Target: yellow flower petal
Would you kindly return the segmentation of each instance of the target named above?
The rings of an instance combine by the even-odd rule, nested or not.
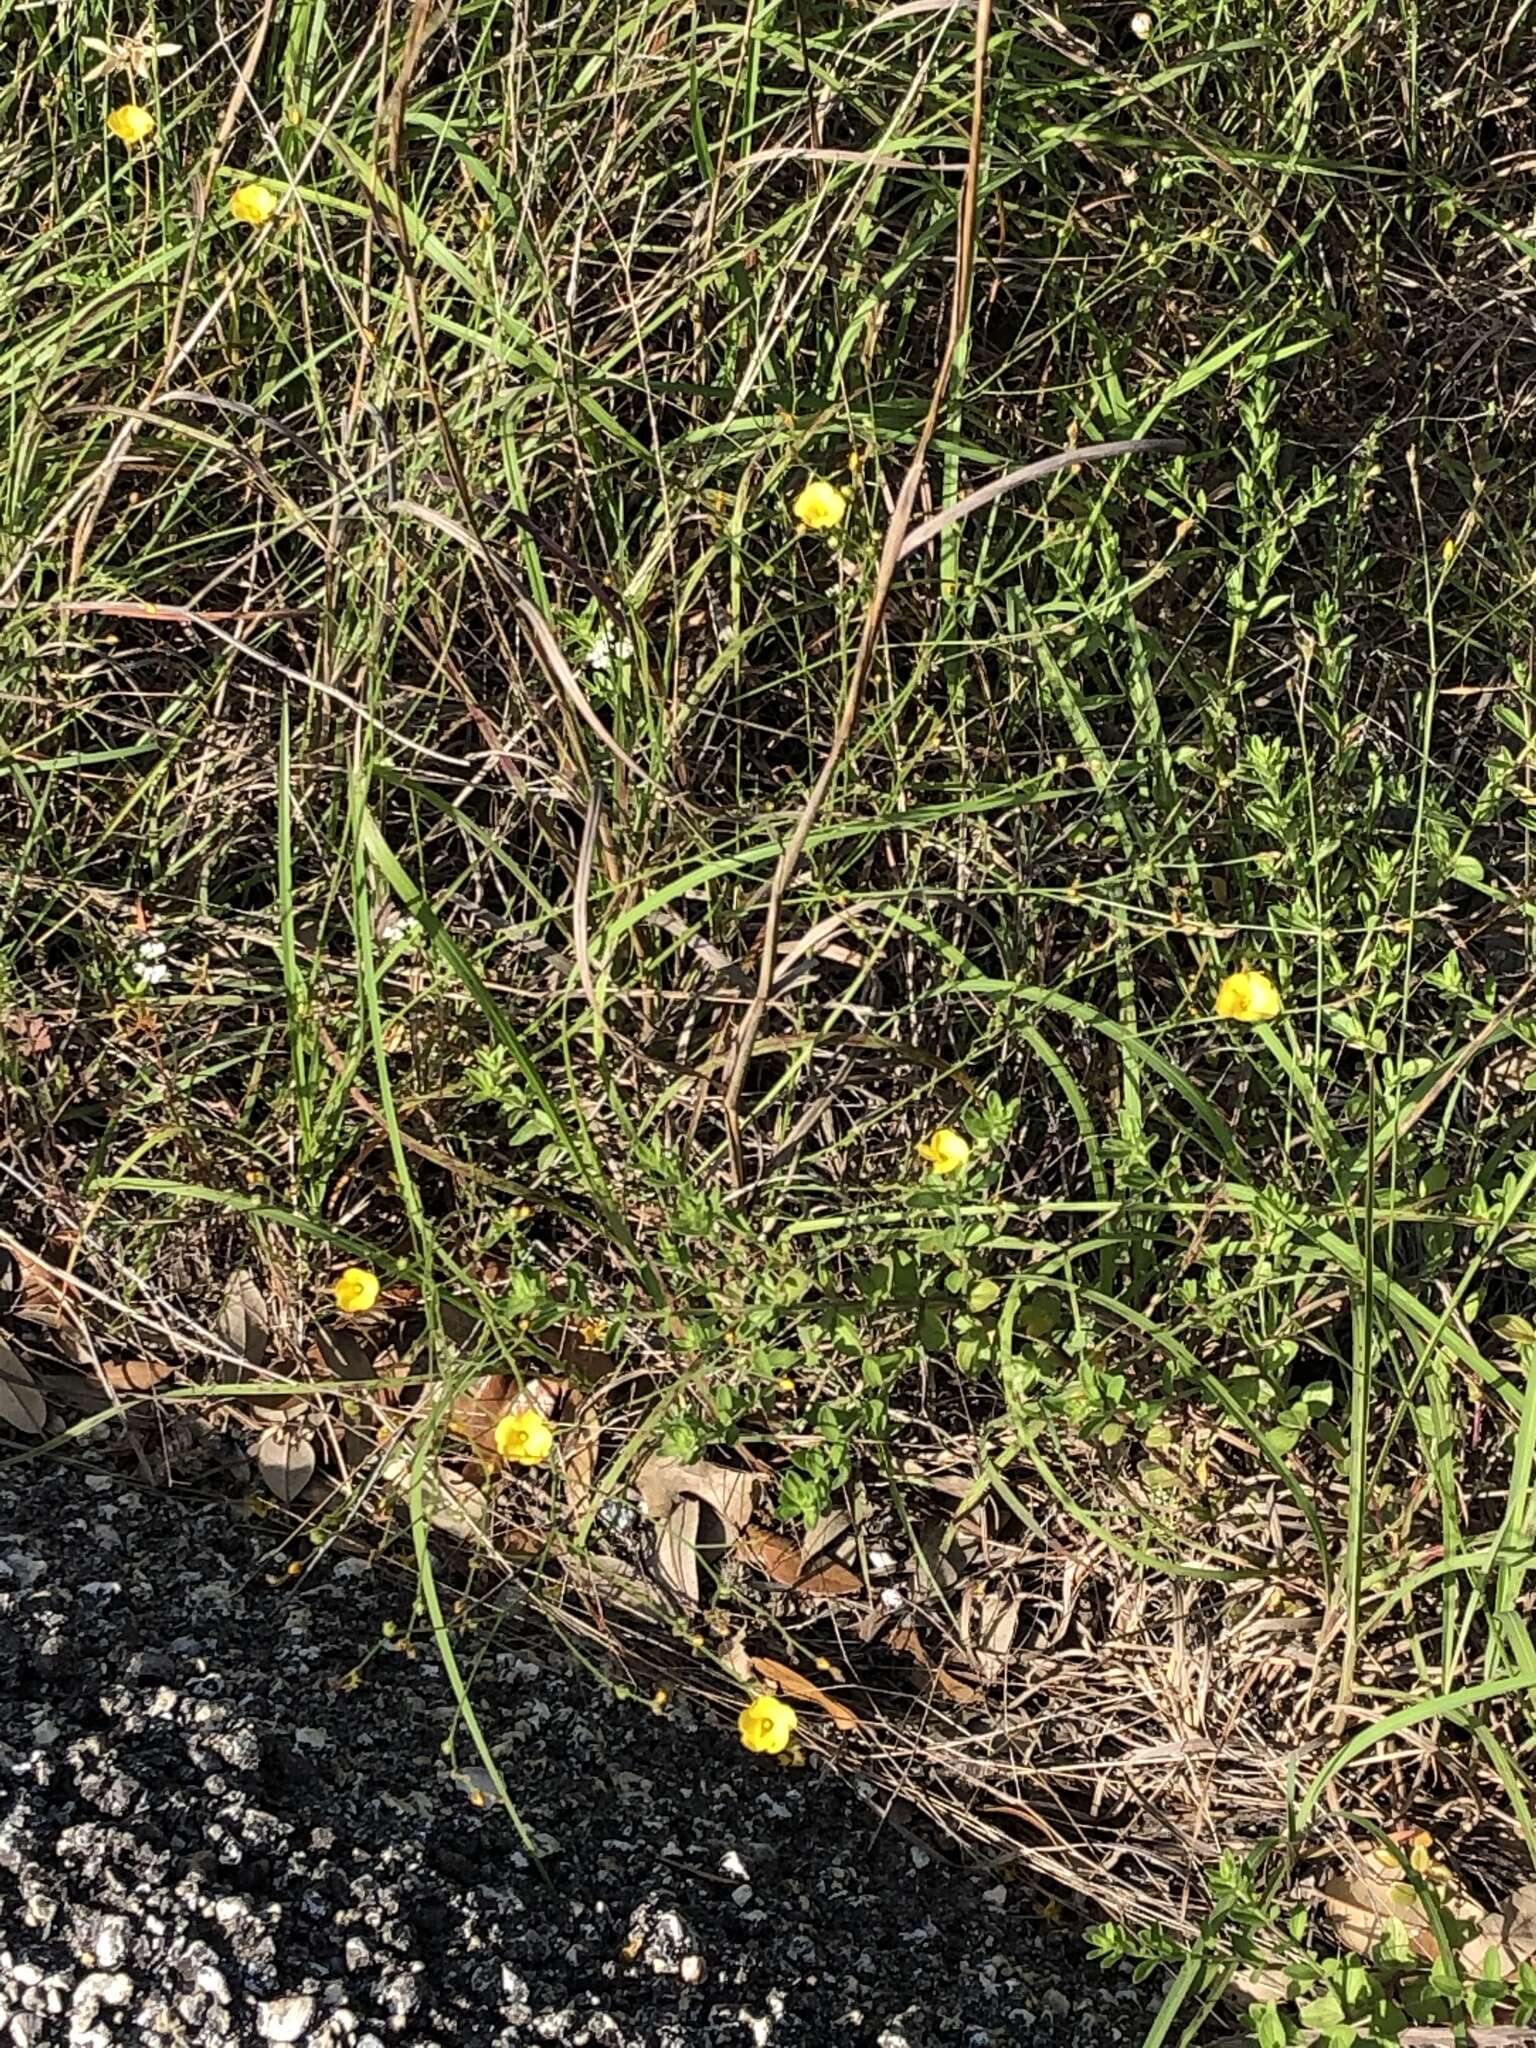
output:
[[[794,500],[792,509],[796,519],[804,528],[814,531],[832,530],[838,527],[846,516],[847,498],[839,487],[824,479],[812,478],[802,489]]]
[[[1228,975],[1221,984],[1216,997],[1216,1015],[1221,1018],[1248,1023],[1269,1022],[1279,1015],[1283,1006],[1279,990],[1267,975],[1257,970],[1245,970]]]
[[[548,1458],[554,1442],[553,1432],[545,1418],[534,1410],[520,1409],[501,1417],[495,1426],[494,1441],[497,1454],[508,1462],[531,1466],[544,1462]]]
[[[926,1162],[935,1175],[946,1175],[962,1170],[968,1162],[971,1154],[970,1144],[960,1132],[950,1127],[941,1127],[915,1145],[918,1156]]]
[[[134,102],[127,102],[113,108],[107,116],[107,127],[114,137],[130,148],[148,141],[155,132],[157,123],[149,110]]]
[[[379,1298],[381,1289],[378,1277],[368,1269],[350,1266],[337,1279],[334,1290],[337,1307],[346,1313],[362,1313],[372,1308]]]
[[[778,1755],[787,1749],[797,1729],[798,1719],[794,1708],[785,1701],[771,1694],[762,1694],[749,1700],[738,1715],[738,1728],[743,1746],[754,1753]]]
[[[237,221],[255,228],[264,224],[276,213],[279,204],[278,197],[266,185],[250,182],[236,188],[229,201],[230,212]]]

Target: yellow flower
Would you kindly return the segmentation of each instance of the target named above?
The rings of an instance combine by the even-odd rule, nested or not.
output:
[[[372,1308],[380,1296],[380,1282],[372,1271],[358,1267],[348,1267],[337,1279],[334,1290],[337,1307],[346,1313],[363,1313]]]
[[[266,185],[250,182],[238,187],[230,198],[230,212],[237,221],[252,227],[258,227],[266,223],[278,209],[278,198]]]
[[[950,1127],[940,1127],[916,1145],[917,1155],[929,1165],[932,1174],[947,1175],[962,1170],[970,1160],[971,1148],[966,1138],[958,1131]]]
[[[833,530],[841,524],[847,512],[847,499],[842,490],[831,482],[813,477],[800,491],[793,503],[793,514],[803,527],[812,531]]]
[[[107,117],[107,126],[112,135],[129,148],[147,142],[153,135],[157,125],[154,116],[143,106],[131,101],[113,108]]]
[[[778,1755],[787,1749],[798,1725],[797,1713],[788,1703],[771,1694],[762,1694],[749,1700],[738,1715],[738,1728],[743,1746],[755,1753]]]
[[[1277,988],[1267,975],[1257,970],[1245,970],[1228,975],[1221,984],[1216,997],[1216,1014],[1222,1018],[1248,1023],[1268,1022],[1278,1016],[1282,1008],[1282,999]]]
[[[544,1462],[549,1456],[554,1440],[553,1432],[544,1417],[533,1410],[521,1409],[503,1416],[495,1425],[494,1442],[498,1455],[509,1462],[531,1466]]]

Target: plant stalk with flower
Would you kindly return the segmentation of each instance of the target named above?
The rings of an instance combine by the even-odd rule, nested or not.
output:
[[[106,124],[111,134],[128,149],[145,144],[153,137],[157,125],[154,115],[146,108],[134,101],[127,101],[113,108],[108,115]]]
[[[831,531],[840,526],[846,515],[848,502],[845,493],[836,485],[825,479],[812,477],[794,499],[792,510],[802,529],[813,531]]]
[[[367,1268],[347,1267],[337,1279],[334,1286],[334,1295],[338,1308],[345,1313],[364,1313],[373,1307],[379,1298],[381,1289],[378,1277]]]
[[[1245,1023],[1268,1022],[1279,1016],[1283,1006],[1280,993],[1274,982],[1262,971],[1245,969],[1228,975],[1221,984],[1216,997],[1216,1015],[1223,1019]]]
[[[507,1462],[529,1466],[540,1464],[548,1459],[554,1443],[554,1434],[545,1418],[536,1411],[524,1408],[502,1416],[495,1425],[494,1442],[497,1454]]]
[[[919,1158],[925,1162],[933,1175],[946,1176],[963,1170],[971,1157],[971,1146],[963,1134],[952,1127],[944,1126],[939,1128],[917,1143],[915,1149]]]
[[[252,181],[238,186],[229,200],[229,210],[233,217],[243,225],[258,227],[269,221],[278,210],[279,198],[266,185]]]
[[[738,1729],[743,1746],[753,1753],[779,1755],[787,1749],[797,1729],[798,1718],[794,1708],[787,1702],[772,1694],[760,1694],[749,1700],[738,1715]]]

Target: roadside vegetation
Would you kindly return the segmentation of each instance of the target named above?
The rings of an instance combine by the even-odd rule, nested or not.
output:
[[[1053,1903],[1082,1904],[1106,1954],[1172,1970],[1167,2037],[1216,2010],[1263,2043],[1391,2041],[1413,2026],[1522,2024],[1536,2012],[1531,1729],[1536,1190],[1532,905],[1532,123],[1529,41],[1519,9],[1319,5],[997,10],[933,0],[342,7],[306,0],[161,16],[0,0],[0,1057],[1,1420],[12,1452],[110,1455],[135,1476],[249,1492],[273,1515],[275,1570],[341,1541],[410,1567],[395,1651],[445,1656],[465,1707],[452,1758],[476,1797],[516,1800],[515,1766],[474,1711],[475,1659],[510,1611],[535,1606],[635,1701],[743,1716],[744,1770],[829,1757]]]

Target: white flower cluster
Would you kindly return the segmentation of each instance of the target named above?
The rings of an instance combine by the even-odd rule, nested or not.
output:
[[[145,986],[154,987],[163,984],[169,977],[171,969],[165,958],[167,947],[163,941],[152,937],[144,937],[138,943],[136,955],[136,965],[139,978]]]
[[[610,622],[603,620],[585,656],[587,664],[595,674],[606,675],[615,668],[629,663],[633,658],[633,648],[628,639],[616,631]]]

